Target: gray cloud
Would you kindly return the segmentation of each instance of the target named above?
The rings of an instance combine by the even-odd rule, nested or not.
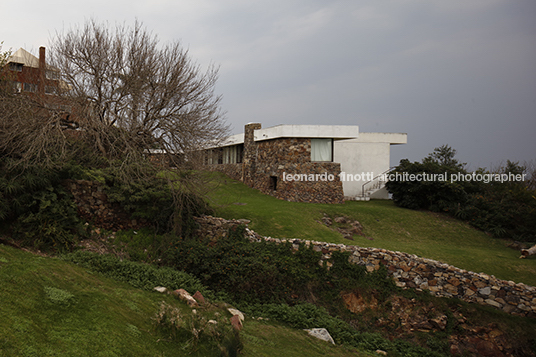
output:
[[[30,0],[25,7],[36,10],[22,13],[14,3],[3,4],[0,16],[4,46],[34,50],[47,43],[54,31],[77,24],[92,16],[100,20],[132,23],[136,17],[164,41],[180,40],[198,62],[205,67],[212,63],[220,66],[220,80],[216,89],[224,96],[223,105],[235,132],[240,132],[246,122],[259,121],[265,126],[280,124],[358,124],[363,131],[408,132],[408,145],[393,147],[393,165],[401,158],[419,160],[436,147],[446,143],[457,149],[460,159],[474,166],[487,166],[509,159],[522,161],[536,159],[536,61],[536,3],[531,0],[456,0],[432,2],[428,0],[296,1],[278,0],[253,2],[244,0],[218,1],[213,0],[104,2],[73,4],[59,1],[52,5]]]

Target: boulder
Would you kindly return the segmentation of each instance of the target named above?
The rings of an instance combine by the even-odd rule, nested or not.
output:
[[[184,301],[191,307],[197,307],[199,306],[197,302],[186,290],[182,289],[178,289],[171,293],[179,299]]]
[[[314,328],[312,329],[306,329],[304,330],[308,332],[308,334],[319,339],[335,344],[334,340],[333,339],[327,330],[328,329],[322,328]]]
[[[234,329],[238,331],[239,331],[242,329],[243,325],[242,326],[242,321],[239,316],[240,315],[233,315],[230,319],[231,324]]]
[[[234,316],[238,316],[241,322],[245,321],[244,320],[244,317],[243,313],[236,309],[232,308],[228,308],[228,311]]]
[[[196,292],[193,296],[194,299],[200,304],[204,305],[205,303],[205,299],[201,292],[197,291]]]

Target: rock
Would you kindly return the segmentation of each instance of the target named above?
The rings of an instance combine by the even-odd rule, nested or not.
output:
[[[491,292],[491,288],[488,286],[480,289],[479,288],[479,293],[482,295],[489,296]]]
[[[494,300],[490,299],[486,299],[485,302],[489,305],[493,306],[497,308],[501,308],[502,306],[502,305]]]
[[[190,307],[197,307],[199,306],[197,302],[186,290],[182,289],[174,290],[172,294],[181,300],[185,301]]]
[[[322,223],[327,226],[328,226],[328,227],[332,225],[332,221],[329,217],[325,216],[323,217],[322,218]]]
[[[238,316],[241,322],[245,321],[244,320],[244,317],[243,313],[236,309],[232,308],[228,308],[228,311],[234,316]]]
[[[239,316],[240,315],[233,315],[230,319],[231,324],[234,329],[238,331],[239,331],[242,329],[243,325],[242,326],[242,321]]]
[[[198,291],[196,291],[196,292],[193,296],[194,299],[200,304],[204,305],[205,303],[205,299],[203,295]]]
[[[446,315],[442,315],[438,317],[430,320],[431,324],[435,327],[441,330],[444,330],[446,327],[448,320],[447,316]]]
[[[329,333],[325,328],[314,328],[312,329],[306,329],[304,330],[308,332],[308,334],[319,339],[335,344],[334,340],[333,339]]]
[[[484,340],[480,340],[476,345],[476,349],[478,353],[478,355],[483,356],[504,356],[504,354],[490,341]]]
[[[345,217],[336,217],[332,220],[337,223],[342,224],[346,223],[347,221]]]
[[[156,287],[153,289],[161,293],[165,293],[167,292],[167,288],[158,286],[159,287]]]

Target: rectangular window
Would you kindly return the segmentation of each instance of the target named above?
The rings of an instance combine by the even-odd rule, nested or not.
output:
[[[241,143],[240,145],[236,145],[224,147],[223,150],[223,163],[226,164],[242,163],[243,146]]]
[[[333,139],[311,139],[311,161],[324,162],[329,162],[333,161]]]
[[[23,83],[19,82],[14,81],[13,84],[13,88],[15,93],[21,93],[22,91],[22,84]]]
[[[60,74],[59,76],[59,71],[49,70],[48,69],[45,73],[47,79],[58,80],[59,80]]]
[[[22,72],[23,66],[24,65],[20,63],[16,63],[12,62],[10,63],[9,64],[9,69],[12,71]]]
[[[273,191],[276,191],[277,189],[277,185],[278,177],[276,176],[270,176],[269,181],[269,189]]]
[[[26,92],[37,92],[37,87],[39,87],[35,84],[27,83],[23,83],[23,90]]]

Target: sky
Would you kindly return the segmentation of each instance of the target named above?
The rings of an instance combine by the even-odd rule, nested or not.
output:
[[[391,146],[391,165],[397,165],[400,159],[419,161],[436,148],[446,143],[457,151],[457,158],[471,169],[497,167],[508,160],[536,164],[536,1],[532,0],[241,0],[122,0],[68,1],[23,0],[19,2],[3,2],[0,6],[0,42],[4,41],[2,51],[23,47],[37,56],[39,46],[49,46],[57,33],[82,25],[91,18],[101,22],[131,24],[138,20],[164,44],[178,40],[201,67],[207,69],[212,64],[219,67],[219,79],[215,91],[223,97],[222,104],[232,134],[243,132],[245,123],[260,122],[264,128],[280,124],[316,124],[359,125],[361,132],[402,132],[408,134],[408,144]]]

